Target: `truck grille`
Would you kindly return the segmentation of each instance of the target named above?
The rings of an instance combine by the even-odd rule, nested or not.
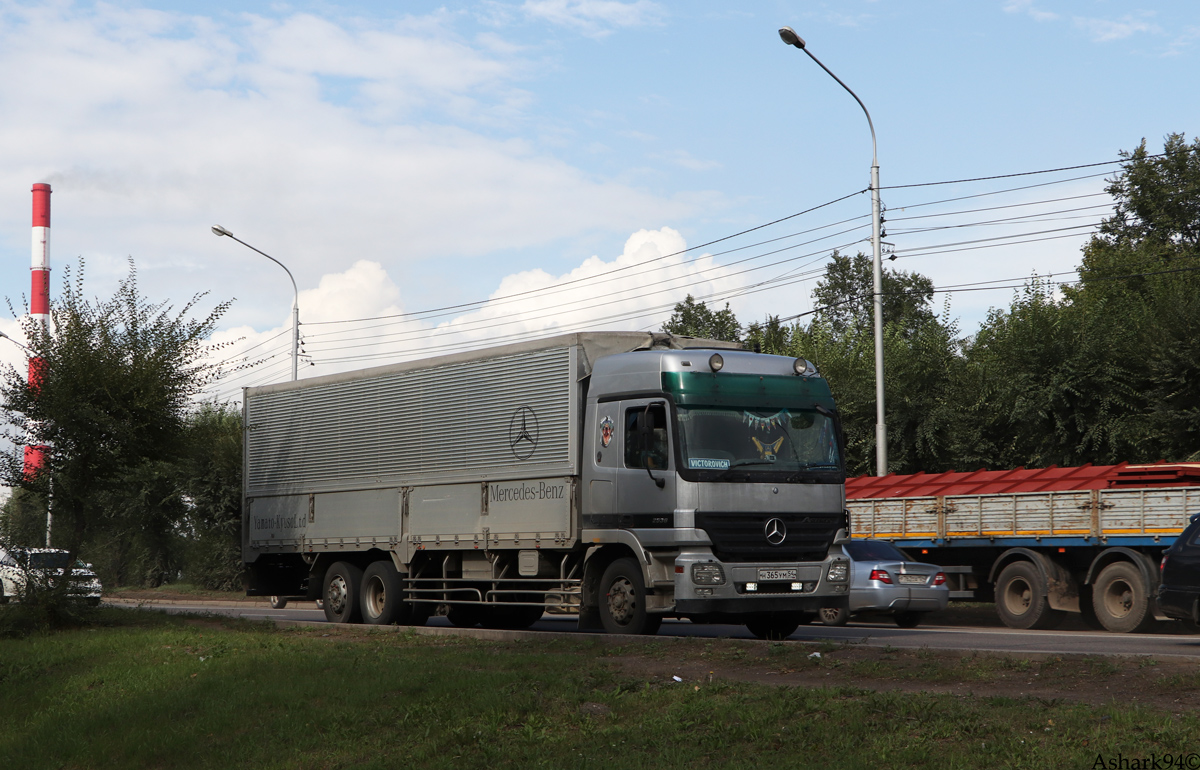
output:
[[[771,513],[747,513],[695,512],[696,527],[705,530],[712,542],[715,555],[723,562],[780,562],[819,561],[824,559],[838,529],[845,525],[843,514]],[[773,518],[782,519],[787,529],[786,537],[780,545],[772,545],[767,541],[764,529],[767,522]]]

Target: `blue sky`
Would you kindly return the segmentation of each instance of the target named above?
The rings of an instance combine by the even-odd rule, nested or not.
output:
[[[64,267],[83,255],[93,292],[110,291],[133,255],[146,294],[182,304],[195,290],[237,299],[219,337],[268,360],[220,392],[285,375],[290,285],[277,267],[207,229],[217,222],[290,266],[300,287],[310,374],[413,357],[427,351],[582,328],[656,328],[686,292],[731,302],[741,321],[806,312],[821,265],[833,248],[866,250],[870,136],[855,102],[805,55],[779,41],[777,27],[790,24],[872,111],[896,267],[922,272],[946,287],[1072,270],[1089,229],[1104,215],[1104,167],[949,185],[901,187],[1106,162],[1145,139],[1155,150],[1168,132],[1200,133],[1195,83],[1200,16],[1195,3],[1063,2],[678,2],[599,0],[490,0],[460,4],[288,3],[0,4],[0,133],[0,289],[17,303],[28,290],[29,185],[46,180],[54,186],[52,250],[56,285]],[[1012,288],[951,294],[951,313],[969,333]],[[850,195],[846,200],[749,235],[674,257],[668,255]],[[336,323],[476,302],[436,317]]]

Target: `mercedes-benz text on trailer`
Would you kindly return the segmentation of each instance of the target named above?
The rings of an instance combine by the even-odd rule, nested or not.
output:
[[[847,537],[840,421],[828,385],[807,360],[745,352],[731,343],[646,333],[586,333],[245,390],[245,485],[243,547],[251,595],[322,599],[329,621],[420,624],[437,611],[457,625],[525,629],[546,612],[578,613],[580,628],[639,634],[655,633],[664,617],[743,623],[761,638],[781,638],[825,608],[847,607],[849,563],[835,542]]]

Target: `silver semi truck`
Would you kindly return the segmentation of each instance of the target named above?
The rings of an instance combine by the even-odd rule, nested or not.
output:
[[[655,633],[664,617],[743,623],[761,638],[782,638],[823,608],[847,605],[849,563],[835,542],[848,536],[839,418],[827,384],[805,360],[756,354],[723,342],[647,333],[584,333],[245,390],[245,479],[243,543],[249,594],[322,600],[329,621],[422,624],[437,611],[457,625],[525,629],[548,611],[578,614],[580,627],[618,633]]]

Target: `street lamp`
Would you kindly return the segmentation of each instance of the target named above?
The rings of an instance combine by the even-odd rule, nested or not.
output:
[[[873,270],[873,304],[877,416],[876,431],[876,476],[887,476],[887,435],[885,418],[883,348],[881,218],[880,188],[875,133],[869,112],[861,100],[854,92],[807,49],[805,42],[789,26],[779,29],[780,38],[786,43],[803,51],[852,96],[862,109],[867,118],[871,134],[873,155],[871,170]]]
[[[218,237],[227,236],[274,262],[284,269],[293,285],[294,293],[293,311],[292,315],[293,323],[292,358],[292,381],[297,380],[298,372],[299,337],[298,292],[295,280],[288,268],[276,259],[247,243],[237,238],[227,229],[219,225],[212,225],[211,230]]]

